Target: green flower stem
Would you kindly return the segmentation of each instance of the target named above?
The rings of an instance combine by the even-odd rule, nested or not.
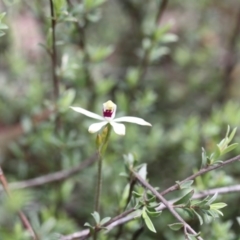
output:
[[[104,137],[103,141],[98,148],[99,159],[98,160],[98,167],[97,182],[96,197],[95,202],[95,206],[94,210],[99,213],[100,209],[100,201],[102,186],[102,165],[103,155],[107,147],[109,138],[110,136],[111,130],[111,126],[109,123],[106,128],[107,132],[105,137]],[[97,234],[98,230],[96,227],[93,238],[95,240],[97,240]],[[104,135],[104,131],[103,134],[101,135]]]
[[[97,212],[101,211],[100,210],[100,200],[102,184],[102,163],[103,155],[107,147],[109,138],[110,136],[111,130],[111,126],[109,123],[106,128],[107,128],[107,131],[106,136],[103,140],[103,142],[99,147],[98,151],[99,155],[98,166],[97,185],[96,195],[95,206],[94,210]]]

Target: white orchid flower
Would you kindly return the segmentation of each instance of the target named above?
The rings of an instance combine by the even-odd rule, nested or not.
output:
[[[149,126],[153,126],[151,124],[142,119],[137,117],[127,116],[122,117],[114,119],[117,107],[117,105],[115,104],[110,100],[103,104],[103,116],[94,113],[84,109],[80,107],[69,107],[71,108],[75,111],[83,114],[89,117],[94,119],[101,120],[101,122],[91,124],[88,130],[90,133],[94,133],[100,130],[101,128],[109,123],[112,126],[115,133],[121,135],[125,135],[125,125],[118,122],[129,122],[141,125]]]

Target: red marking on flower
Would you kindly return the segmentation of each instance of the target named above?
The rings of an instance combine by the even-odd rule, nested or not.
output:
[[[114,112],[110,110],[107,110],[103,111],[103,116],[106,117],[111,117],[113,113]]]

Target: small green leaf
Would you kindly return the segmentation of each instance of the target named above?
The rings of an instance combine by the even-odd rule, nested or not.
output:
[[[151,220],[146,212],[146,208],[144,207],[142,211],[142,216],[145,222],[145,223],[149,230],[155,233],[156,233],[156,231],[153,224]]]
[[[157,217],[161,215],[162,211],[158,212],[160,211],[151,211],[151,209],[149,210],[147,206],[146,210],[147,214],[151,217]]]
[[[228,205],[225,203],[222,202],[218,203],[214,203],[210,205],[210,209],[217,209],[215,210],[220,209],[225,207]]]
[[[6,14],[6,12],[4,12],[0,14],[0,22]]]
[[[211,160],[215,161],[216,160],[220,157],[221,153],[221,150],[218,145],[217,145],[215,150],[211,158]]]
[[[201,168],[205,167],[207,163],[207,157],[206,152],[204,148],[202,148],[202,161]]]
[[[197,217],[200,223],[201,226],[203,224],[203,220],[201,216],[193,209],[192,210]]]
[[[230,130],[230,126],[228,125],[226,134],[225,138],[229,138],[228,137]]]
[[[207,214],[213,218],[214,218],[214,219],[219,217],[219,214],[216,210],[212,209],[213,210],[209,210],[208,209]],[[220,215],[222,215],[221,213]]]
[[[137,198],[142,197],[142,194],[139,193],[135,191],[132,191],[133,196]]]
[[[107,217],[103,218],[100,222],[100,224],[101,226],[108,222],[111,218],[112,217]]]
[[[192,190],[186,194],[175,202],[172,204],[176,205],[183,204],[187,204],[189,200],[190,200],[194,193],[194,190]]]
[[[207,202],[208,205],[212,205],[210,204],[215,201],[218,195],[217,191]],[[206,201],[209,197],[209,196],[206,198]]]
[[[93,228],[93,226],[92,226],[87,222],[85,223],[84,224],[85,227]]]
[[[176,231],[180,230],[184,225],[183,224],[183,223],[175,223],[167,225],[173,230]]]
[[[142,178],[145,180],[146,180],[147,174],[147,164],[142,164],[142,165],[139,171],[138,172],[138,173],[141,177]]]
[[[228,139],[228,143],[230,143],[235,135],[237,130],[237,126],[236,128],[234,128]]]
[[[0,31],[0,37],[4,36],[6,34],[2,31]]]
[[[194,181],[192,180],[187,180],[189,181],[179,182],[181,181],[177,181],[175,182],[179,185],[179,189],[183,189],[190,188]]]
[[[226,148],[225,148],[221,154],[222,155],[223,155],[231,151],[237,147],[238,145],[238,143],[234,143],[230,145]]]
[[[98,212],[94,211],[95,212],[91,214],[93,217],[97,225],[98,224],[100,223],[100,216]]]
[[[165,33],[167,34],[163,35],[162,39],[161,37],[161,42],[168,43],[174,42],[178,41],[178,36],[174,34],[170,33]]]
[[[0,28],[1,30],[5,30],[8,29],[8,26],[0,22]]]
[[[240,217],[238,217],[236,218],[239,225],[240,225]]]
[[[76,93],[77,92],[73,89],[69,89],[65,91],[62,95],[58,102],[58,105],[61,112],[63,112],[67,111],[69,107],[72,103],[75,97]]]

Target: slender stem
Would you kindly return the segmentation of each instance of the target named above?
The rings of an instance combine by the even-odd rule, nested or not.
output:
[[[186,229],[185,233],[187,233],[187,229],[191,234],[197,235],[197,232],[193,229],[192,229],[190,225],[188,225],[185,221],[175,210],[171,204],[169,204],[167,200],[154,188],[147,182],[137,173],[132,170],[133,175],[134,175],[139,182],[146,188],[150,190],[160,201],[164,204],[176,219],[183,224],[184,228],[185,229]],[[197,237],[195,237],[199,240],[204,240],[199,236]]]
[[[100,208],[100,199],[102,187],[102,157],[100,153],[99,155],[98,166],[97,181],[96,199],[95,202],[95,208],[94,208],[96,212],[99,212]]]
[[[51,18],[52,38],[52,47],[51,51],[52,69],[53,86],[54,88],[54,96],[55,100],[57,100],[59,95],[59,81],[58,77],[56,73],[57,63],[57,59],[56,42],[56,34],[55,36],[56,20],[54,11],[54,7],[53,0],[50,0],[50,4]]]
[[[97,182],[97,186],[96,195],[95,206],[94,210],[97,212],[100,212],[100,200],[102,188],[102,157],[105,151],[108,144],[109,137],[110,137],[111,130],[111,126],[109,123],[106,128],[107,132],[105,138],[104,140],[103,138],[103,142],[99,148],[99,156],[98,165]],[[96,227],[94,234],[94,240],[98,239],[97,238],[97,234],[98,230]]]
[[[25,215],[22,211],[19,211],[18,214],[20,219],[21,219],[23,226],[27,229],[31,236],[33,240],[38,240],[38,238],[33,229],[30,223]],[[11,194],[9,189],[7,180],[1,167],[0,168],[0,180],[5,191],[9,198],[11,198]]]

